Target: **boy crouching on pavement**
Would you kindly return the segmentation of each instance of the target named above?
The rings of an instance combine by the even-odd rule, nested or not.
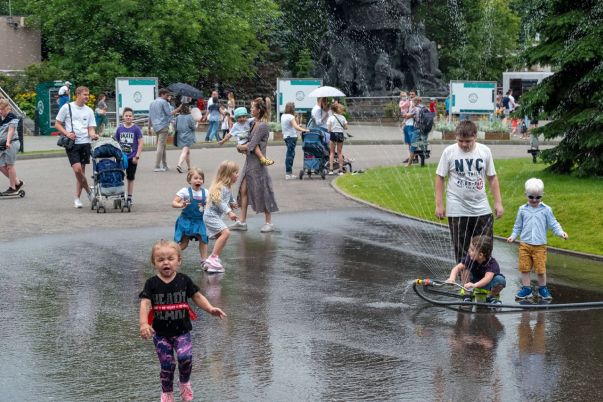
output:
[[[506,285],[505,277],[501,274],[499,265],[495,259],[491,256],[493,248],[493,240],[488,236],[476,236],[472,237],[468,253],[457,265],[452,268],[449,278],[446,282],[451,283],[455,283],[457,277],[460,273],[462,278],[468,278],[467,282],[463,284],[465,290],[471,292],[475,289],[483,289],[489,291],[486,302],[493,304],[501,304],[499,295]],[[473,301],[468,293],[464,300],[466,302]]]

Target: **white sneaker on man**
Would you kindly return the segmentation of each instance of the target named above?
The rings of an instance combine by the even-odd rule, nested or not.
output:
[[[83,206],[83,205],[79,198],[75,198],[74,201],[74,207],[77,208],[82,208]]]
[[[241,222],[237,220],[235,223],[230,226],[229,227],[230,230],[247,231],[247,223]]]
[[[155,172],[166,172],[167,170],[166,168],[162,167],[157,167],[152,170]]]

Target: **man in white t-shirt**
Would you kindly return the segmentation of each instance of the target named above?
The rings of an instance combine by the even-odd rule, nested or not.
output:
[[[85,175],[85,165],[90,163],[91,147],[91,141],[99,139],[95,129],[96,125],[94,111],[86,105],[89,99],[89,89],[83,86],[76,88],[76,101],[65,104],[59,111],[56,118],[55,128],[61,133],[74,140],[75,140],[75,145],[66,151],[71,166],[75,175],[76,181],[76,187],[74,205],[77,208],[82,208],[82,204],[80,200],[80,196],[83,188],[88,194],[88,198],[92,201],[93,196]]]
[[[436,215],[440,220],[447,216],[455,254],[455,260],[458,264],[466,254],[473,236],[484,235],[493,238],[493,219],[485,188],[485,181],[489,182],[494,201],[494,209],[496,218],[500,218],[504,211],[502,203],[498,179],[496,173],[491,152],[487,146],[477,143],[477,127],[473,122],[465,120],[460,122],[456,129],[457,143],[449,146],[444,150],[436,171],[435,189]],[[443,203],[444,186],[446,176],[448,180],[446,192],[446,210]]]
[[[69,81],[65,81],[64,85],[60,87],[58,92],[59,100],[58,98],[59,105],[59,109],[65,104],[69,102],[70,98],[70,88],[71,84]]]

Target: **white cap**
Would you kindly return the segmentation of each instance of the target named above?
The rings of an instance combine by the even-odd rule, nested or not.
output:
[[[71,86],[69,85],[73,85],[68,81],[65,81],[64,85]]]

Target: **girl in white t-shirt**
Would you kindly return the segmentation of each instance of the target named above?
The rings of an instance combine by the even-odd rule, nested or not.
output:
[[[294,102],[290,102],[285,105],[285,110],[280,119],[284,140],[287,146],[287,150],[285,162],[286,173],[285,178],[287,180],[298,178],[292,172],[292,168],[295,155],[295,149],[297,142],[297,131],[303,132],[307,132],[308,130],[301,127],[297,122],[295,118],[295,106]]]
[[[190,239],[196,239],[199,243],[199,250],[202,267],[207,257],[208,246],[207,248],[208,238],[203,218],[204,209],[208,199],[208,190],[202,187],[204,180],[204,172],[197,168],[192,167],[188,172],[187,177],[187,181],[190,185],[179,190],[172,202],[172,207],[183,209],[175,224],[175,228],[174,241],[180,245],[181,250],[186,249]]]
[[[333,175],[333,166],[335,151],[337,154],[339,165],[338,175],[343,175],[343,166],[344,166],[342,150],[344,138],[344,130],[348,128],[347,121],[343,115],[344,111],[344,106],[338,103],[334,103],[331,108],[332,114],[327,121],[327,128],[330,134],[330,140],[329,147],[330,151],[329,158],[329,174]]]

